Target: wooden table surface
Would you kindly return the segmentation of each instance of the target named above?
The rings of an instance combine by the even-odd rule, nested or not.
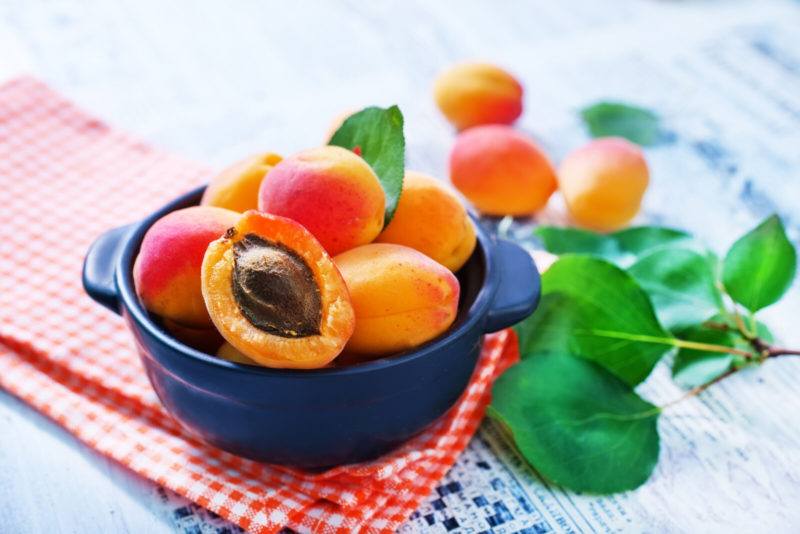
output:
[[[0,4],[0,77],[26,70],[40,77],[90,111],[156,145],[220,167],[250,152],[268,150],[286,153],[322,143],[331,119],[344,110],[371,104],[399,104],[407,119],[408,166],[445,178],[446,160],[453,134],[432,103],[430,87],[437,70],[459,59],[485,58],[507,66],[522,78],[527,88],[526,113],[519,126],[539,138],[557,159],[584,137],[574,111],[592,98],[613,97],[666,107],[676,114],[681,105],[703,107],[697,99],[682,100],[667,86],[660,95],[646,81],[648,61],[661,61],[644,54],[642,73],[618,80],[598,63],[596,71],[579,68],[571,56],[562,55],[567,42],[579,55],[628,53],[646,48],[647,39],[669,37],[682,42],[684,28],[697,27],[696,14],[719,13],[705,22],[710,32],[738,16],[736,9],[747,2],[666,2],[639,0],[592,1],[428,2],[211,2],[140,0],[53,1],[5,0]],[[77,443],[70,435],[16,399],[0,392],[0,533],[65,532],[224,532],[231,527]],[[699,211],[691,199],[675,201],[683,190],[699,190],[692,176],[657,176],[647,205],[649,217],[683,226],[727,243],[761,216],[765,209],[741,193],[746,186],[739,180],[736,191]],[[771,208],[788,216],[796,238],[798,218],[789,207],[800,200],[797,171],[790,186],[770,175],[750,177],[747,187]],[[798,120],[782,126],[798,139]],[[765,16],[783,2],[763,2]],[[789,325],[780,332],[798,338]],[[673,156],[655,155],[656,164]],[[640,21],[657,22],[656,31]],[[779,132],[779,120],[769,127]],[[627,43],[623,35],[638,36]]]

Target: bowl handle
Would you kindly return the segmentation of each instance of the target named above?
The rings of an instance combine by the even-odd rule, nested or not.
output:
[[[122,251],[126,236],[133,225],[128,225],[109,230],[96,239],[89,248],[84,261],[82,278],[84,289],[93,300],[116,313],[120,313],[119,298],[114,278],[117,261]]]
[[[540,275],[530,254],[520,246],[507,240],[498,239],[494,246],[495,268],[498,273],[499,282],[484,328],[484,332],[494,332],[513,325],[529,316],[537,307],[540,295]]]

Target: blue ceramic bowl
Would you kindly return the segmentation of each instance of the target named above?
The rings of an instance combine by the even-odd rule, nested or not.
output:
[[[96,301],[124,317],[135,338],[149,379],[167,411],[195,436],[226,451],[260,461],[310,468],[321,468],[371,459],[396,447],[445,413],[462,394],[476,365],[483,335],[510,326],[532,313],[539,299],[539,275],[529,254],[513,243],[492,238],[477,224],[478,247],[458,275],[462,294],[457,320],[444,335],[413,351],[353,366],[312,370],[281,370],[232,363],[193,349],[170,336],[145,310],[135,294],[131,268],[146,230],[159,218],[171,211],[199,203],[202,187],[175,200],[140,222],[108,231],[94,242],[86,256],[83,273],[84,290]]]

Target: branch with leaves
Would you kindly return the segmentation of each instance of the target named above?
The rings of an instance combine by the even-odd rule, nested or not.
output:
[[[542,300],[536,313],[517,326],[522,361],[510,369],[496,382],[489,414],[504,425],[527,460],[544,478],[578,491],[606,493],[635,489],[648,479],[658,459],[659,441],[657,419],[665,410],[700,393],[742,370],[782,356],[799,355],[800,351],[776,346],[768,328],[755,317],[757,312],[781,299],[795,277],[797,255],[778,216],[772,216],[735,242],[722,261],[686,232],[660,227],[637,227],[606,235],[571,228],[539,227],[534,231],[546,250],[562,256],[542,276]],[[666,354],[674,354],[672,373],[676,382],[689,390],[682,396],[658,408],[634,392]]]

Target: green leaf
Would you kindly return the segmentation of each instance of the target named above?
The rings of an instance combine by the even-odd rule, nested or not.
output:
[[[548,226],[538,226],[533,233],[540,238],[546,250],[555,254],[575,253],[595,256],[609,260],[623,267],[633,264],[638,258],[654,249],[668,245],[687,244],[691,242],[692,236],[685,232],[669,228],[653,226],[635,227],[609,234],[603,234],[572,228]]]
[[[581,110],[581,117],[593,138],[613,136],[623,137],[635,143],[645,146],[655,145],[665,141],[667,137],[660,127],[660,120],[657,114],[645,108],[630,105],[619,102],[599,102]]]
[[[718,313],[723,305],[721,292],[717,286],[713,263],[708,256],[689,249],[675,248],[661,248],[646,255],[629,268],[629,272],[649,295],[662,325],[672,331],[689,327],[706,321]]]
[[[789,288],[795,276],[797,260],[795,248],[787,238],[783,224],[777,215],[772,215],[751,231],[736,241],[726,255],[723,265],[723,282],[726,290],[733,300],[744,306],[751,311],[755,312],[778,301]]]
[[[707,383],[728,371],[734,363],[734,355],[726,353],[719,353],[700,350],[681,348],[675,358],[672,369],[673,379],[680,385],[687,388],[691,388]],[[738,346],[737,339],[739,337],[735,331],[716,330],[697,326],[679,333],[678,337],[685,340],[733,347]]]
[[[628,273],[602,259],[576,255],[561,256],[542,276],[542,297],[537,311],[519,325],[520,349],[523,357],[540,351],[567,352],[594,361],[607,369],[632,387],[644,380],[661,357],[669,350],[674,339],[659,324],[648,296]]]
[[[493,398],[488,414],[503,423],[511,433],[519,450],[529,463],[546,479],[574,490],[595,493],[609,493],[635,489],[649,478],[657,462],[659,451],[659,436],[657,430],[658,408],[640,398],[625,384],[599,366],[568,354],[552,353],[538,353],[511,368],[498,379],[493,389]]]
[[[396,105],[388,108],[368,107],[348,117],[330,139],[329,144],[353,150],[357,147],[365,161],[373,168],[385,192],[386,202],[384,225],[390,222],[395,212],[402,189],[404,172],[405,150],[405,140],[403,130],[404,120],[400,109]]]

